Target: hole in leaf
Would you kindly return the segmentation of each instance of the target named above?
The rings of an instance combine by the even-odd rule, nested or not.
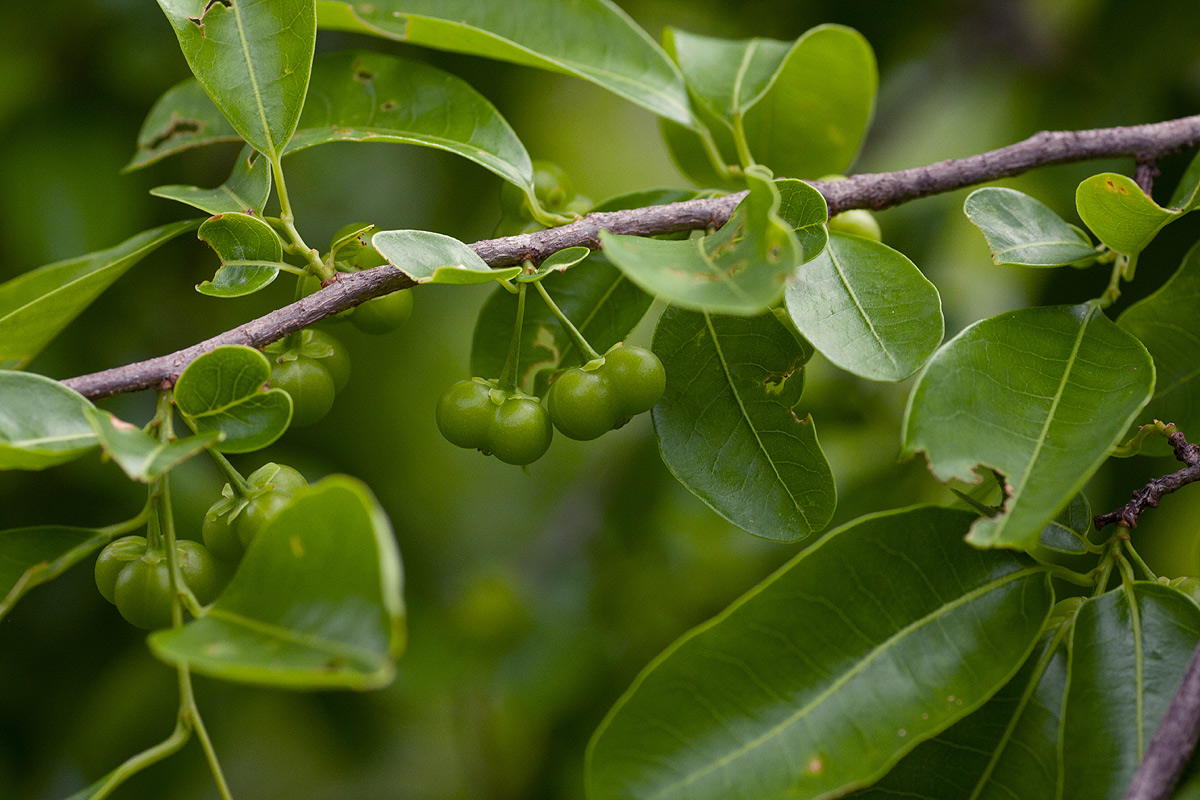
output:
[[[381,104],[381,110],[385,112],[389,112],[394,110],[397,106],[396,102],[392,100],[388,100]]]
[[[355,70],[354,77],[355,80],[365,83],[369,83],[375,78],[375,73],[365,69],[359,68]]]

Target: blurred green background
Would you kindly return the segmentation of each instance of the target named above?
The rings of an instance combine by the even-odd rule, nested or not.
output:
[[[338,327],[354,358],[354,377],[329,418],[237,463],[246,473],[267,459],[293,464],[312,480],[333,472],[351,472],[369,483],[391,517],[405,561],[412,639],[393,687],[373,694],[292,694],[197,681],[198,696],[236,796],[246,798],[580,798],[583,753],[590,733],[640,668],[680,633],[706,619],[798,551],[736,531],[678,485],[663,467],[646,417],[592,444],[558,440],[528,474],[444,443],[433,424],[433,406],[445,385],[466,376],[471,326],[488,290],[422,288],[408,327],[381,340]],[[665,24],[714,35],[789,39],[824,21],[861,29],[876,49],[882,74],[878,110],[856,171],[894,170],[998,147],[1044,129],[1136,124],[1192,114],[1200,107],[1200,19],[1191,0],[1140,5],[1112,0],[1033,0],[969,3],[626,0],[620,4],[656,38]],[[159,94],[188,74],[168,24],[150,0],[0,2],[0,281],[44,263],[108,246],[140,230],[189,215],[184,208],[146,193],[162,183],[219,184],[228,173],[236,146],[193,151],[123,176],[141,120]],[[176,680],[96,591],[86,563],[25,599],[0,626],[0,798],[63,798],[170,731]],[[635,189],[685,185],[662,147],[653,116],[583,82],[532,70],[346,35],[320,35],[318,50],[364,47],[424,58],[467,79],[499,107],[536,158],[555,160],[595,200]],[[469,241],[488,237],[500,214],[498,178],[442,152],[401,146],[337,144],[303,152],[287,162],[299,227],[315,246],[347,222],[436,230]],[[116,284],[31,366],[61,378],[149,357],[193,343],[290,300],[290,280],[251,298],[218,302],[191,290],[215,268],[215,258],[189,236],[162,249]],[[991,266],[983,240],[960,213],[965,190],[881,213],[885,239],[919,264],[943,294],[948,336],[978,318],[1029,304],[1079,301],[1098,294],[1108,278],[1098,272],[1013,270]],[[838,524],[872,510],[952,499],[919,462],[896,463],[900,417],[910,384],[870,384],[835,370],[818,357],[809,369],[806,397],[839,484]],[[133,515],[144,498],[113,466],[89,459],[39,474],[0,473],[0,528],[51,522],[102,525]],[[1166,575],[1196,574],[1200,491],[1185,491],[1145,518],[1135,537],[1153,567]],[[118,798],[215,798],[198,746],[192,746],[119,790]],[[1166,230],[1145,253],[1120,308],[1160,286],[1200,234],[1200,214]],[[1117,162],[1055,167],[1010,181],[1074,221],[1074,185],[1089,173],[1132,166]],[[199,520],[221,486],[211,465],[198,459],[181,469],[174,484],[182,530],[198,538]],[[1088,489],[1097,509],[1114,508],[1149,476],[1173,469],[1170,462],[1138,458],[1106,466]],[[103,403],[128,419],[148,419],[153,399],[143,394]],[[1165,160],[1155,193],[1165,199],[1190,155]]]

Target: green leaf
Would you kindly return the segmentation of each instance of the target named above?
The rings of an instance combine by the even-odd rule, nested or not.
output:
[[[523,273],[514,279],[519,283],[527,283],[540,282],[551,274],[564,272],[571,267],[581,263],[592,255],[592,251],[588,247],[582,246],[576,246],[557,251],[541,262],[534,273]]]
[[[1155,419],[1174,423],[1190,437],[1193,431],[1200,431],[1200,363],[1197,356],[1200,351],[1200,316],[1195,312],[1200,306],[1200,243],[1196,243],[1186,254],[1178,271],[1155,293],[1129,307],[1118,319],[1117,324],[1140,340],[1152,355],[1157,376],[1153,398],[1141,416],[1146,422]],[[1160,445],[1158,452],[1167,453],[1170,448]]]
[[[700,135],[696,130],[660,117],[659,129],[672,161],[680,172],[697,186],[737,191],[742,187],[735,174],[722,175],[716,169]],[[697,111],[702,123],[711,128],[717,128],[712,134],[716,148],[724,165],[737,164],[736,149],[732,142],[732,134],[709,113],[702,108]]]
[[[1090,177],[1079,184],[1076,195],[1077,210],[1081,218],[1102,242],[1114,251],[1134,257],[1143,250],[1164,226],[1182,214],[1182,211],[1162,208],[1144,193],[1132,179],[1115,173],[1105,173]]]
[[[735,40],[697,35],[675,28],[665,28],[663,32],[663,48],[676,62],[685,79],[690,93],[707,111],[727,125],[733,117],[742,114],[761,97],[792,48],[792,43],[763,38]]]
[[[533,192],[533,168],[529,155],[511,127],[488,100],[458,77],[418,61],[365,51],[349,51],[321,55],[315,61],[306,104],[296,133],[285,149],[288,154],[316,145],[337,141],[372,141],[417,144],[449,151],[471,160],[528,192]]]
[[[271,192],[272,180],[269,162],[250,146],[246,146],[237,158],[231,175],[221,186],[211,189],[182,185],[161,186],[150,190],[151,195],[172,199],[199,209],[213,215],[228,213],[239,213],[261,215]]]
[[[1061,769],[1057,751],[1063,722],[1062,707],[1067,688],[1069,626],[1058,625],[1043,635],[1033,653],[1014,678],[978,710],[910,752],[876,785],[848,796],[854,800],[894,800],[917,797],[927,800],[1000,800],[1015,798],[1022,800],[1057,800]]]
[[[200,432],[215,431],[222,433],[223,439],[212,447],[222,452],[241,453],[258,450],[274,442],[287,429],[292,413],[292,400],[285,391],[278,389],[265,390],[264,385],[270,378],[271,368],[267,358],[260,351],[244,346],[223,346],[192,361],[178,378],[174,390],[176,405],[181,414]]]
[[[679,481],[723,517],[754,535],[778,541],[797,541],[828,524],[837,502],[832,473],[819,444],[812,418],[796,413],[804,383],[803,369],[812,351],[771,314],[751,318],[714,316],[670,308],[660,318],[652,346],[667,372],[666,393],[652,414],[664,462]]]
[[[1180,593],[1158,583],[1138,582],[1084,602],[1077,613],[1072,636],[1069,680],[1061,757],[1065,777],[1062,800],[1120,800],[1187,669],[1200,635],[1200,607]]]
[[[36,374],[0,370],[0,470],[13,469],[38,470],[73,460],[87,453],[97,445],[97,440],[84,412],[93,406],[87,399],[52,379]]]
[[[418,284],[438,284],[471,285],[511,279],[521,272],[520,266],[492,269],[467,245],[454,238],[433,232],[409,230],[392,230],[375,233],[371,244],[391,264]]]
[[[1004,513],[979,520],[972,528],[969,541],[983,547],[1023,547],[1035,544],[1045,525],[1066,505],[1101,464],[1149,398],[1154,387],[1154,367],[1144,347],[1090,305],[1019,309],[974,324],[941,348],[925,368],[910,396],[904,422],[903,453],[925,452],[937,479],[977,482],[976,467],[994,468],[1005,476],[1007,501]]]
[[[787,286],[785,297],[788,313],[801,334],[836,366],[867,379],[879,381],[900,381],[918,371],[942,341],[944,329],[940,298],[936,288],[906,256],[871,239],[832,232],[827,246],[818,256],[795,272]]]
[[[18,600],[35,587],[51,580],[107,543],[110,537],[102,532],[93,529],[49,525],[0,531],[0,621],[4,618]]]
[[[130,423],[119,419],[109,412],[103,412],[89,406],[82,411],[89,421],[104,452],[113,459],[131,480],[148,483],[162,476],[179,464],[218,442],[222,435],[220,431],[209,431],[167,443],[161,442]]]
[[[137,150],[123,171],[129,171],[146,166],[170,155],[195,147],[217,142],[236,141],[241,138],[196,80],[189,78],[171,88],[158,99],[142,125],[137,138]]]
[[[219,109],[242,138],[273,161],[277,160],[297,126],[308,85],[316,38],[316,21],[313,0],[158,0],[160,5],[174,29],[186,60],[199,81]]]
[[[653,300],[599,255],[592,255],[584,267],[546,277],[542,285],[562,311],[598,351],[602,353],[628,336],[649,309]],[[581,365],[586,359],[578,350],[572,338],[536,292],[527,291],[517,383],[525,392],[540,394],[546,390],[550,370]],[[501,375],[508,352],[517,310],[517,297],[499,286],[479,312],[472,340],[471,371],[473,375],[490,378]]]
[[[1054,600],[1047,574],[1027,559],[1011,552],[975,550],[961,541],[973,515],[957,511],[926,507],[865,517],[835,530],[712,620],[682,637],[647,667],[609,713],[590,743],[585,778],[590,800],[746,798],[831,798],[876,780],[907,752],[980,706],[1014,675],[1035,645]]]
[[[821,25],[806,32],[795,43],[763,94],[745,113],[744,125],[747,144],[755,160],[782,176],[813,179],[827,174],[845,172],[854,159],[872,115],[878,79],[874,53],[864,37],[853,29],[837,25]]]
[[[339,0],[317,0],[317,10],[321,28],[353,31],[440,49],[476,55],[559,72],[588,80],[661,116],[689,126],[693,121],[682,77],[656,43],[619,8],[607,0],[383,0],[353,4]]]
[[[112,248],[40,267],[0,285],[0,369],[19,368],[27,364],[64,328],[114,282],[144,257],[166,242],[198,226],[201,220],[188,220],[158,227],[138,234]]]
[[[801,180],[784,178],[775,180],[775,185],[780,193],[780,205],[777,213],[785,222],[792,226],[806,261],[815,257],[825,249],[828,243],[828,231],[826,225],[829,217],[827,204],[823,195],[809,184]]]
[[[994,264],[1034,267],[1079,266],[1093,263],[1099,255],[1087,234],[1064,220],[1043,203],[1019,191],[997,187],[985,187],[972,192],[964,203],[964,213],[985,236]]]
[[[153,653],[168,663],[186,665],[198,673],[221,679],[293,689],[337,688],[368,689],[388,685],[395,673],[394,659],[404,647],[404,612],[401,597],[401,564],[391,527],[379,504],[362,482],[346,476],[333,476],[297,492],[290,504],[256,535],[229,586],[204,616],[179,629],[159,631],[148,638]]]
[[[1187,213],[1200,207],[1200,152],[1192,160],[1172,195],[1169,205],[1174,210],[1178,210],[1182,213]]]
[[[746,174],[750,190],[723,228],[710,235],[675,241],[614,234],[601,230],[599,237],[605,256],[643,289],[677,305],[691,309],[733,314],[752,315],[761,313],[781,298],[786,278],[796,266],[814,254],[803,252],[791,225],[779,217],[780,191],[764,172],[752,167]]]
[[[282,242],[277,232],[262,219],[242,213],[223,213],[212,217],[201,225],[198,234],[218,255],[221,265],[213,279],[197,285],[196,290],[205,295],[224,298],[244,296],[258,291],[273,282],[278,275],[283,256]]]
[[[1093,524],[1093,516],[1090,504],[1085,495],[1081,493],[1074,496],[1057,517],[1045,526],[1039,538],[1039,546],[1057,552],[1071,554],[1082,554],[1087,552],[1087,538]]]

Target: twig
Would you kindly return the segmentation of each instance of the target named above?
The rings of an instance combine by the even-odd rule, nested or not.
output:
[[[1039,133],[1019,143],[982,154],[889,173],[860,174],[841,181],[811,183],[825,197],[831,214],[854,208],[882,209],[923,197],[1018,174],[1049,165],[1116,157],[1133,157],[1143,164],[1200,143],[1200,115],[1158,123],[1119,128]],[[260,347],[371,298],[415,285],[394,267],[384,266],[342,278],[311,296],[193,346],[165,356],[63,381],[68,386],[93,399],[172,383],[189,361],[224,344],[242,344]],[[528,260],[539,263],[554,252],[573,246],[599,247],[599,231],[641,236],[718,227],[726,222],[745,192],[717,198],[706,198],[638,209],[590,214],[571,224],[542,231],[473,243],[471,247],[490,266],[515,265]]]
[[[1148,197],[1151,196],[1154,180],[1160,173],[1157,164],[1157,159],[1153,157],[1139,157],[1136,164],[1134,176],[1134,181]]]
[[[1200,736],[1200,645],[1193,655],[1182,682],[1152,739],[1125,795],[1123,800],[1167,800],[1191,755]],[[1182,432],[1174,431],[1167,436],[1177,459],[1187,465],[1184,469],[1153,480],[1134,492],[1131,501],[1121,508],[1093,518],[1097,530],[1114,522],[1126,530],[1136,526],[1140,514],[1150,507],[1157,507],[1162,496],[1200,479],[1200,446],[1187,442]],[[1174,426],[1165,426],[1166,430],[1172,430]]]
[[[1098,530],[1111,523],[1117,523],[1127,528],[1136,527],[1139,515],[1149,507],[1157,507],[1163,495],[1173,492],[1185,485],[1200,480],[1200,447],[1187,442],[1183,434],[1175,431],[1168,436],[1168,442],[1172,445],[1177,459],[1188,466],[1168,475],[1153,479],[1133,493],[1131,501],[1120,508],[1106,514],[1094,516],[1093,521]]]

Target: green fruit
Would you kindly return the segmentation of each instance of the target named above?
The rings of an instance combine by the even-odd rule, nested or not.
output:
[[[478,378],[456,382],[441,395],[435,411],[436,423],[443,437],[456,446],[473,449],[482,449],[487,442],[496,409],[490,398],[495,385]]]
[[[514,465],[527,465],[539,459],[547,450],[551,442],[553,430],[549,417],[545,409],[535,398],[510,396],[496,410],[490,437],[490,453],[503,462]]]
[[[123,617],[133,625],[148,629],[162,628],[171,624],[172,593],[169,565],[161,553],[149,550],[145,537],[129,536],[110,543],[101,553],[96,562],[96,580],[98,588],[105,599],[114,604]],[[178,540],[175,551],[181,579],[201,604],[207,604],[217,597],[223,582],[221,571],[205,546],[191,540]]]
[[[336,393],[334,381],[330,372],[316,360],[301,356],[291,360],[272,364],[271,386],[282,389],[290,395],[293,405],[292,427],[299,427],[312,424],[322,419],[332,407]]]
[[[244,549],[236,532],[227,514],[218,514],[217,509],[227,502],[222,498],[215,502],[209,509],[202,523],[201,531],[204,544],[215,558],[228,563],[237,563],[243,557]]]
[[[474,378],[455,383],[444,392],[438,403],[435,414],[438,427],[443,436],[455,446],[479,450],[509,464],[526,465],[540,458],[548,448],[554,431],[544,407],[534,398],[501,390],[490,381]]]
[[[334,382],[335,392],[340,393],[348,382],[350,375],[351,363],[348,351],[344,345],[332,335],[319,330],[305,329],[301,334],[300,355],[311,358],[327,369]]]
[[[103,597],[110,603],[114,602],[113,591],[119,574],[124,567],[143,556],[147,548],[147,541],[144,536],[124,536],[112,542],[103,548],[97,559],[95,566],[95,579],[97,587]]]
[[[350,320],[353,325],[365,333],[380,335],[392,332],[401,326],[411,315],[413,304],[411,290],[401,290],[368,300],[356,307]]]
[[[836,215],[829,219],[828,228],[831,232],[835,232],[858,236],[880,242],[882,239],[880,227],[875,217],[871,212],[864,209],[852,209]]]
[[[233,522],[232,526],[243,549],[247,549],[257,534],[278,515],[290,502],[292,493],[278,490],[271,490],[253,497],[237,516]]]
[[[665,372],[659,359],[651,351],[635,346],[616,345],[600,361],[562,372],[551,385],[547,398],[550,416],[556,428],[566,436],[579,440],[590,440],[624,424],[631,418],[652,408],[665,392]]]

